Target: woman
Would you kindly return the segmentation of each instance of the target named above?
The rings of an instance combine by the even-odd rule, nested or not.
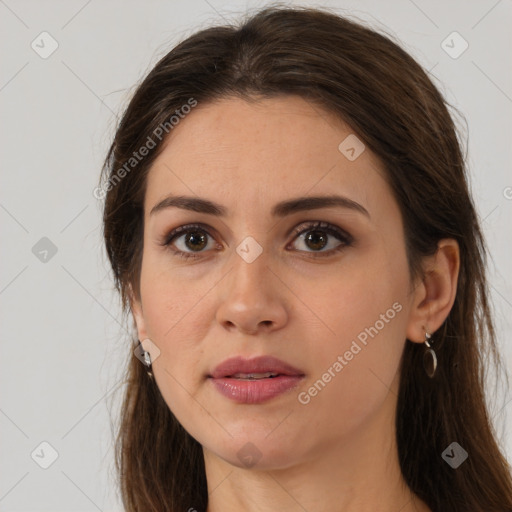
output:
[[[169,52],[145,78],[125,111],[104,165],[104,237],[117,288],[136,330],[117,445],[122,498],[127,511],[333,510],[354,511],[512,511],[512,484],[509,467],[496,442],[484,396],[484,354],[493,354],[498,365],[485,273],[485,245],[468,187],[463,157],[446,103],[421,67],[390,38],[324,10],[272,7],[255,14],[239,27],[215,27],[196,33]]]

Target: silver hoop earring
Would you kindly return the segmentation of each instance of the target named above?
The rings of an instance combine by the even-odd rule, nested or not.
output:
[[[435,352],[431,346],[433,343],[431,336],[426,330],[425,333],[425,338],[424,342],[427,348],[425,350],[423,356],[423,362],[426,373],[431,379],[435,375],[437,367],[437,357]]]

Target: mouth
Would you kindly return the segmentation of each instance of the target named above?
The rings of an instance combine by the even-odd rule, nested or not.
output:
[[[247,359],[240,357],[235,357],[227,359],[217,366],[208,376],[215,379],[218,378],[253,379],[275,378],[279,376],[305,376],[303,371],[279,359],[272,356],[261,356],[253,358]]]
[[[269,378],[275,378],[283,374],[279,373],[269,372],[263,373],[237,373],[233,375],[229,375],[224,378],[231,378],[241,380],[257,380]]]
[[[266,402],[296,387],[305,376],[304,372],[276,358],[269,356],[263,356],[250,359],[238,357],[229,359],[220,364],[207,377],[222,395],[238,403],[255,404]]]

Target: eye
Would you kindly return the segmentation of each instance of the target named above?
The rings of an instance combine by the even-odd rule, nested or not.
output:
[[[326,222],[317,221],[302,224],[293,230],[298,235],[296,239],[302,242],[303,246],[312,250],[306,250],[301,252],[311,253],[315,256],[321,257],[331,255],[339,251],[352,244],[353,240],[352,236],[335,226]],[[337,239],[341,243],[333,245],[333,238]]]
[[[184,258],[196,258],[202,255],[193,253],[202,253],[206,249],[212,249],[212,246],[215,246],[212,235],[200,224],[190,224],[188,225],[180,226],[169,233],[162,244],[170,249],[176,256]],[[212,239],[210,242],[208,238]]]

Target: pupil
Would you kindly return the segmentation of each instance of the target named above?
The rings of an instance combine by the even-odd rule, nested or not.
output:
[[[306,237],[306,242],[310,248],[317,249],[321,249],[326,246],[327,240],[326,242],[326,237],[324,236],[322,231],[311,231]],[[313,246],[310,245],[309,242],[313,242]],[[317,245],[320,244],[320,246]]]
[[[192,232],[194,233],[189,233],[186,237],[186,243],[188,248],[189,246],[189,249],[194,250],[194,251],[203,249],[206,244],[206,238],[204,234],[201,234],[197,232]],[[196,247],[193,246],[197,243],[202,244],[201,247],[195,246]],[[189,245],[191,242],[192,246]]]

